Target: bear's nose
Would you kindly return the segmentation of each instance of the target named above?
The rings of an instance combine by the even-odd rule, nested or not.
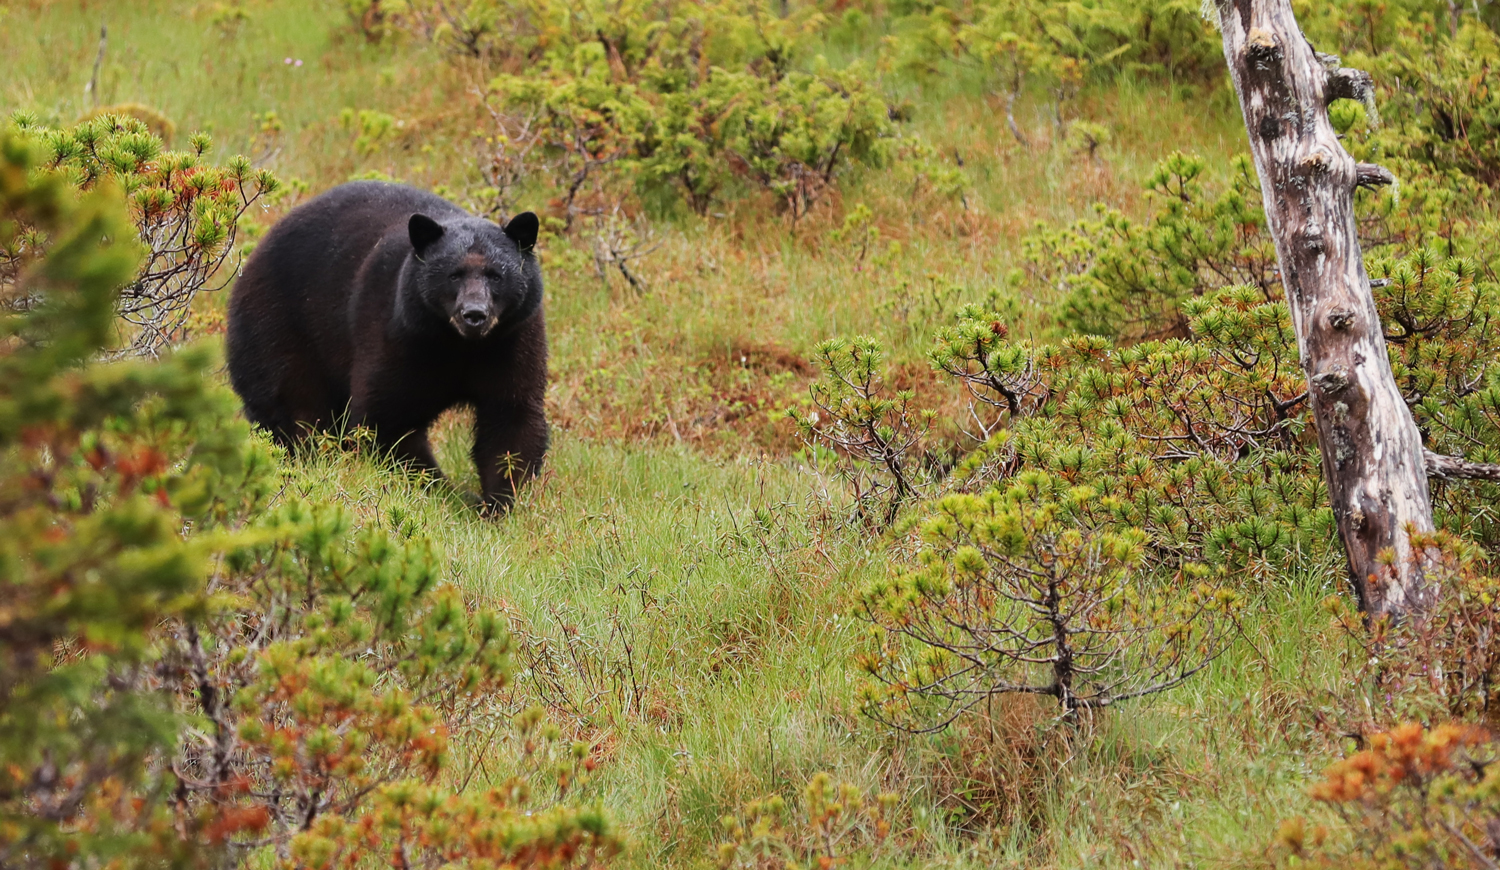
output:
[[[482,308],[470,308],[463,311],[461,315],[464,322],[471,326],[481,326],[488,318],[488,314]]]

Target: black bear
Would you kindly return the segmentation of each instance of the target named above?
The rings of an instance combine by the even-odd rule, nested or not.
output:
[[[513,217],[503,228],[430,193],[397,184],[363,181],[341,185],[292,210],[257,245],[232,293],[228,310],[227,361],[232,385],[243,400],[247,417],[288,447],[307,429],[326,429],[342,418],[373,428],[377,442],[407,464],[440,474],[426,432],[432,421],[451,406],[472,405],[477,416],[473,452],[487,509],[503,509],[513,501],[516,485],[539,469],[549,442],[544,406],[547,351],[540,270],[532,252],[539,225],[530,211]]]

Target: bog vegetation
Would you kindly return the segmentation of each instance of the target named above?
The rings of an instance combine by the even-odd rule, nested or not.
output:
[[[1355,608],[1323,479],[1303,370],[1218,34],[1195,2],[1153,1],[386,0],[87,3],[0,1],[0,111],[0,865],[24,867],[638,867],[1195,866],[1492,867],[1499,861],[1500,483],[1433,477],[1433,610],[1417,621],[1368,623]],[[436,483],[402,475],[356,430],[288,456],[244,423],[218,369],[223,293],[258,234],[306,196],[358,176],[427,186],[495,220],[537,210],[553,337],[551,466],[498,522],[474,511],[471,477]],[[1476,463],[1500,463],[1499,93],[1500,6],[1339,0],[1296,9],[1312,42],[1373,76],[1374,99],[1329,108],[1346,149],[1392,170],[1399,184],[1358,194],[1359,231],[1395,376],[1429,450]],[[459,465],[470,420],[453,414],[433,438],[445,466]]]

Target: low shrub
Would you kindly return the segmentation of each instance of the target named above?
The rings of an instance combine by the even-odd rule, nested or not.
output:
[[[719,846],[719,866],[728,870],[753,870],[827,868],[848,865],[867,866],[890,836],[899,798],[893,792],[871,797],[850,783],[837,783],[828,773],[818,773],[807,784],[800,803],[790,807],[779,794],[748,802],[739,813],[721,819],[727,839]]]
[[[501,75],[490,84],[503,145],[513,153],[524,150],[557,192],[559,212],[569,225],[590,193],[628,186],[644,202],[660,210],[680,201],[697,214],[705,214],[736,184],[770,193],[795,223],[831,188],[837,177],[853,165],[881,166],[892,156],[896,131],[888,105],[859,66],[836,70],[820,63],[808,72],[750,65],[739,70],[711,66],[699,72],[661,64],[681,63],[680,57],[650,58],[634,70],[598,43],[580,44],[567,58],[555,58],[522,75]]]
[[[1129,341],[1186,336],[1189,316],[1183,304],[1233,286],[1253,286],[1267,303],[1283,298],[1274,247],[1265,223],[1259,183],[1247,158],[1235,159],[1228,183],[1216,193],[1205,181],[1203,158],[1176,153],[1159,162],[1145,184],[1150,215],[1140,223],[1102,205],[1094,206],[1099,217],[1064,228],[1040,228],[1024,241],[1025,262],[1018,283],[1039,297],[1058,300],[1059,321],[1070,330]],[[1466,190],[1482,198],[1482,192],[1452,173],[1438,174],[1412,163],[1413,173],[1396,190],[1359,196],[1359,228],[1372,276],[1379,280],[1380,265],[1424,250],[1441,261],[1460,256],[1484,255],[1491,229],[1466,217]]]
[[[935,414],[915,408],[913,391],[888,389],[881,372],[885,352],[873,338],[862,336],[849,341],[834,339],[821,344],[814,359],[823,376],[810,390],[814,410],[804,413],[795,409],[787,411],[806,443],[833,449],[841,459],[840,470],[852,491],[857,519],[884,530],[894,523],[901,508],[927,492],[933,470],[923,464],[928,459],[925,440]]]
[[[1492,556],[1459,536],[1441,532],[1413,538],[1425,559],[1426,579],[1435,586],[1434,604],[1422,618],[1398,622],[1385,617],[1368,624],[1348,602],[1332,597],[1325,602],[1339,633],[1348,640],[1341,663],[1348,678],[1314,704],[1324,729],[1342,735],[1362,735],[1388,729],[1409,721],[1461,721],[1493,727],[1500,721],[1500,640],[1495,629],[1500,622],[1500,586]]]
[[[1313,798],[1334,808],[1342,821],[1341,831],[1295,819],[1283,823],[1276,844],[1280,864],[1293,867],[1390,868],[1488,868],[1500,850],[1500,765],[1495,764],[1500,746],[1490,732],[1477,726],[1448,723],[1427,727],[1412,722],[1369,736],[1368,747],[1329,767],[1323,780],[1309,790]]]
[[[1085,84],[1109,80],[1122,74],[1160,78],[1187,83],[1216,82],[1224,71],[1218,35],[1196,6],[1174,0],[1111,0],[1097,3],[1017,2],[1010,0],[917,3],[908,0],[881,8],[889,33],[884,42],[884,62],[925,82],[958,76],[976,82],[986,95],[1002,102],[1011,134],[1020,142],[1029,144],[1029,135],[1015,119],[1016,100],[1030,89],[1048,95],[1053,121],[1059,128],[1068,123],[1065,107]]]
[[[1061,320],[1077,332],[1132,339],[1182,337],[1188,332],[1183,303],[1227,286],[1254,286],[1264,302],[1281,298],[1275,251],[1266,229],[1255,172],[1245,157],[1235,162],[1231,183],[1218,195],[1210,195],[1203,181],[1203,158],[1175,153],[1159,163],[1145,185],[1153,212],[1145,223],[1136,223],[1115,210],[1096,205],[1099,217],[1062,230],[1037,232],[1026,241],[1025,252],[1029,282],[1062,293]]]
[[[155,356],[186,338],[186,322],[197,293],[222,289],[234,276],[235,243],[249,209],[279,191],[281,182],[267,170],[256,170],[247,158],[237,155],[218,167],[208,160],[212,140],[203,133],[192,135],[188,152],[165,151],[160,137],[135,116],[105,114],[65,129],[42,128],[28,115],[13,116],[15,134],[34,141],[46,152],[46,170],[65,174],[73,185],[86,190],[104,183],[124,191],[135,232],[145,249],[145,260],[118,295],[115,306],[122,322],[119,336],[105,349],[112,355]],[[13,281],[28,260],[45,244],[38,227],[26,226],[0,249],[0,282]]]
[[[1144,573],[1146,535],[1137,529],[1113,527],[1107,504],[1093,491],[1041,472],[1029,472],[979,495],[955,494],[939,500],[921,527],[920,567],[908,574],[870,584],[862,592],[862,609],[873,626],[877,653],[861,658],[860,667],[876,679],[866,696],[868,712],[882,722],[922,730],[944,727],[959,714],[999,694],[1031,694],[1055,697],[1063,719],[1176,687],[1211,662],[1231,638],[1237,595],[1206,584],[1208,569],[1190,564],[1171,583],[1155,584]]]
[[[872,71],[857,62],[837,69],[816,52],[828,21],[818,5],[640,0],[619,4],[564,4],[551,0],[473,0],[463,3],[412,3],[406,20],[494,75],[484,96],[494,129],[483,139],[481,161],[495,212],[508,214],[518,186],[553,197],[554,214],[568,227],[617,212],[622,205],[660,215],[682,207],[703,216],[727,200],[760,193],[768,195],[795,225],[854,166],[885,166],[900,150],[950,191],[954,181],[936,154],[898,146],[897,109],[883,96]]]

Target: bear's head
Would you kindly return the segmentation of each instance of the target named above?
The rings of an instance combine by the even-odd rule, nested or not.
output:
[[[412,267],[419,301],[426,309],[449,324],[462,338],[475,341],[491,335],[499,326],[519,322],[531,316],[540,307],[542,291],[540,272],[532,252],[540,225],[535,214],[528,212],[513,217],[503,228],[487,220],[467,216],[440,220],[418,213],[409,217],[408,232],[413,249]]]

